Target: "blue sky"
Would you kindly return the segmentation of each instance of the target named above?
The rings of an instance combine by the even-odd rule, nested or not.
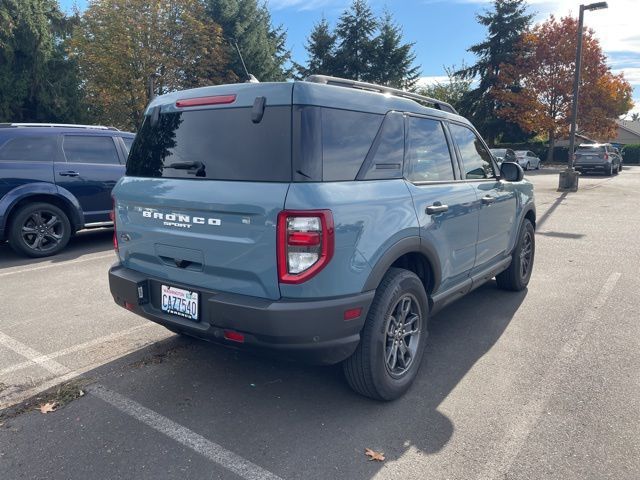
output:
[[[486,32],[484,28],[475,21],[475,14],[489,7],[490,0],[368,0],[377,14],[381,14],[385,7],[390,10],[403,29],[406,41],[415,42],[415,51],[417,55],[417,63],[421,65],[425,83],[440,79],[444,74],[444,66],[459,65],[464,61],[469,65],[475,58],[465,50],[472,44],[482,40]],[[586,13],[585,24],[595,30],[609,59],[610,66],[615,73],[622,71],[634,87],[635,111],[640,112],[640,30],[637,23],[640,18],[640,0],[609,0],[609,9]],[[341,12],[350,4],[352,0],[268,0],[274,24],[282,24],[288,32],[288,46],[292,51],[294,60],[301,62],[306,58],[304,47],[307,37],[313,26],[323,15],[334,25]],[[558,15],[577,14],[579,0],[529,0],[531,11],[536,13],[536,21],[544,20],[551,13]],[[68,10],[74,3],[83,9],[87,0],[61,0],[62,7]]]

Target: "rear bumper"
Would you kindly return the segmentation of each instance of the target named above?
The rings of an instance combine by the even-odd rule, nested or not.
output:
[[[574,168],[579,171],[588,171],[593,170],[604,171],[608,169],[613,164],[607,163],[575,163]]]
[[[110,289],[115,302],[141,316],[172,329],[179,330],[193,336],[234,346],[277,351],[283,356],[302,360],[317,364],[334,364],[348,358],[355,350],[360,340],[360,333],[374,295],[374,291],[343,297],[315,300],[282,299],[277,301],[243,295],[209,291],[186,285],[150,277],[119,265],[114,265],[109,272]],[[162,283],[199,292],[199,321],[195,322],[162,312],[160,308],[160,291]],[[244,336],[243,344],[224,339],[224,331],[241,332]],[[344,321],[344,311],[354,308],[362,308],[362,313],[357,319]]]

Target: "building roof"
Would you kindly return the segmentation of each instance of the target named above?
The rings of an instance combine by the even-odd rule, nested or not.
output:
[[[616,120],[618,127],[640,137],[640,121],[618,120]]]

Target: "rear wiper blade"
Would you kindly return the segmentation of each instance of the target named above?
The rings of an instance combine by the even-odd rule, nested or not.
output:
[[[204,167],[203,163],[198,161],[188,161],[184,162],[176,162],[168,164],[163,166],[163,168],[168,169],[188,170],[205,168]]]

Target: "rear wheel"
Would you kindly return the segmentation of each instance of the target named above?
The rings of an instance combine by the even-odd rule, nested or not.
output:
[[[33,257],[44,257],[54,255],[61,251],[67,244],[71,235],[71,225],[65,213],[57,206],[45,203],[35,203],[22,206],[16,213],[11,222],[9,237],[10,246],[18,253]]]
[[[610,164],[605,167],[605,173],[607,176],[611,176],[613,173],[613,166]]]
[[[356,392],[374,399],[387,401],[397,399],[409,389],[419,371],[427,336],[428,299],[421,280],[414,273],[404,269],[392,268],[386,274],[377,290],[361,335],[361,340],[354,354],[343,363],[343,369],[348,383]]]
[[[496,280],[499,288],[506,290],[517,291],[523,290],[528,285],[532,272],[535,254],[535,232],[532,223],[527,219],[525,219],[520,230],[518,241],[512,255],[512,260],[508,269],[496,276]]]

